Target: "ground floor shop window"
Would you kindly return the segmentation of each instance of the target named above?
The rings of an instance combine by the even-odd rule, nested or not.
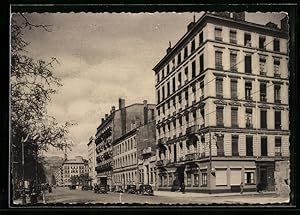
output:
[[[199,174],[194,174],[194,186],[199,186]]]
[[[207,186],[207,173],[205,172],[201,174],[201,186]]]
[[[163,184],[163,177],[161,175],[159,178],[159,186],[162,186]]]
[[[164,175],[163,178],[163,185],[166,186],[167,186],[168,181],[167,176],[168,175]]]
[[[189,172],[187,172],[187,186],[191,186],[191,173]]]
[[[168,184],[170,187],[172,185],[173,181],[172,173],[169,173],[168,176],[169,181]]]
[[[227,185],[227,170],[217,170],[216,173],[216,183],[217,187],[218,185],[220,186]]]
[[[245,172],[245,184],[254,184],[254,172]]]

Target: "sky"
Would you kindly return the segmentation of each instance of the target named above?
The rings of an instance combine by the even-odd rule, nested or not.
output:
[[[60,78],[63,86],[58,89],[58,93],[53,96],[51,102],[47,105],[48,114],[55,117],[58,122],[72,121],[77,124],[70,129],[70,138],[73,142],[73,149],[67,156],[70,158],[80,155],[87,159],[87,144],[90,137],[95,135],[97,128],[105,114],[110,112],[112,106],[118,107],[118,97],[125,98],[125,104],[140,103],[147,99],[149,103],[154,103],[155,95],[155,78],[152,69],[165,54],[170,40],[172,47],[185,33],[188,25],[193,19],[194,13],[74,13],[33,13],[26,15],[30,23],[50,25],[51,33],[41,29],[34,29],[25,32],[24,39],[30,43],[27,48],[28,54],[37,59],[49,60],[53,57],[58,58],[59,64],[54,65],[53,74]],[[246,14],[246,21],[262,24],[272,21],[280,26],[280,20],[286,15],[277,13],[256,13],[254,14]],[[63,156],[63,152],[51,149],[43,155],[48,156],[56,155]],[[195,13],[196,21],[204,13]]]

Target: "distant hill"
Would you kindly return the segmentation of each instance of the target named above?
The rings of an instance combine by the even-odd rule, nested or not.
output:
[[[52,175],[55,175],[56,170],[57,171],[64,161],[64,158],[57,156],[51,156],[47,157],[44,157],[44,167],[46,175],[46,176],[48,183],[49,183],[53,184],[52,179]]]

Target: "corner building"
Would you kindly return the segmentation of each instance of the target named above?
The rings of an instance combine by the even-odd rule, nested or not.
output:
[[[289,180],[289,173],[286,169],[289,158],[289,131],[288,80],[288,28],[286,16],[281,22],[281,28],[271,22],[261,25],[245,21],[245,13],[205,13],[198,21],[190,23],[186,33],[174,46],[167,49],[167,53],[153,69],[156,77],[156,110],[157,162],[158,186],[159,190],[169,190],[184,183],[187,191],[198,192],[235,192],[240,190],[239,185],[244,182],[244,191],[254,191],[259,183],[264,191],[275,191],[276,172],[282,172],[285,179]]]

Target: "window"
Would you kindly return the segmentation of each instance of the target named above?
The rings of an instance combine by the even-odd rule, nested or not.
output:
[[[237,55],[235,53],[231,53],[230,56],[230,71],[233,72],[237,72],[237,66],[236,68],[237,62]]]
[[[201,108],[200,111],[201,116],[203,124],[204,127],[205,121],[205,115],[204,108]]]
[[[201,186],[207,186],[207,173],[205,172],[204,171],[201,175]]]
[[[250,70],[252,70],[251,66],[252,68],[252,64],[251,55],[246,55],[245,58],[245,73],[249,73],[253,72]]]
[[[188,95],[188,90],[186,90],[185,93],[185,99],[188,100],[189,94]]]
[[[236,31],[232,30],[230,30],[230,43],[237,44],[236,35],[237,35]]]
[[[182,116],[181,118],[180,116],[179,121],[180,126],[182,126]]]
[[[260,101],[265,102],[267,101],[266,89],[267,87],[266,88],[266,83],[265,82],[261,82],[260,85]]]
[[[235,80],[231,80],[231,84],[230,86],[231,88],[230,87],[231,91],[231,98],[233,99],[237,99],[237,80],[233,79]]]
[[[201,95],[200,100],[203,100],[204,98],[204,81],[201,81],[200,84],[200,93]]]
[[[175,81],[175,76],[172,80],[172,86],[173,84],[172,89],[174,93],[176,89],[174,88],[176,88],[175,84],[176,86]]]
[[[165,99],[165,87],[163,85],[162,90],[162,99]]]
[[[232,107],[231,110],[231,125],[233,128],[237,128],[238,126],[238,108],[236,107]]]
[[[203,42],[203,33],[202,31],[199,35],[199,44],[200,46]]]
[[[180,52],[177,56],[177,58],[178,66],[181,62],[181,54]]]
[[[264,36],[260,36],[259,39],[259,49],[263,49],[264,51],[265,47],[265,42],[266,38]]]
[[[184,52],[184,58],[185,60],[188,56],[188,47],[185,47]]]
[[[246,108],[246,128],[252,128],[252,109],[250,108]]]
[[[176,107],[176,97],[174,97],[173,100],[173,106]]]
[[[175,58],[173,58],[172,61],[172,72],[175,68]]]
[[[159,81],[160,77],[158,72],[157,75],[157,83],[159,83],[160,79]]]
[[[223,70],[222,59],[222,52],[220,51],[216,51],[215,54],[215,66],[217,70]]]
[[[196,75],[196,64],[194,60],[192,63],[192,77],[193,79]]]
[[[281,156],[281,137],[275,137],[275,156]]]
[[[188,67],[186,67],[185,70],[185,80],[187,83],[188,79]]]
[[[167,73],[168,75],[170,71],[170,67],[168,63],[167,68]]]
[[[215,28],[215,40],[219,41],[223,41],[222,36],[222,28]]]
[[[191,172],[187,172],[187,186],[191,186]]]
[[[239,156],[238,145],[238,136],[237,135],[233,135],[232,138],[232,156]]]
[[[163,103],[162,107],[162,111],[164,115],[165,113],[165,105]]]
[[[245,33],[244,38],[244,45],[247,47],[251,47],[251,34],[247,33]]]
[[[261,128],[266,129],[267,127],[267,111],[265,110],[261,110],[260,113],[260,124]]]
[[[254,184],[254,172],[245,172],[245,184]]]
[[[268,155],[267,150],[268,152],[267,147],[267,137],[261,137],[261,156],[267,156]]]
[[[181,103],[182,101],[182,97],[180,93],[178,96],[178,102]]]
[[[189,114],[186,114],[185,116],[186,120],[185,118],[187,124],[189,121]]]
[[[168,82],[167,85],[167,96],[171,95],[170,94],[170,82]]]
[[[204,58],[202,53],[200,56],[200,72],[201,74],[204,70]]]
[[[221,78],[216,78],[216,97],[222,98],[223,96],[223,79]]]
[[[162,69],[162,81],[164,77],[164,69]]]
[[[194,182],[194,186],[199,186],[199,174],[194,174],[194,181],[193,184]]]
[[[216,110],[217,126],[221,126],[222,128],[223,124],[223,107],[218,106]]]
[[[266,58],[264,57],[260,57],[259,62],[260,75],[265,76],[266,76],[266,67],[265,66],[266,62]]]
[[[224,156],[224,139],[222,135],[218,136],[217,137],[216,143],[217,149],[217,156]]]
[[[178,88],[181,87],[181,71],[178,75]]]
[[[246,156],[253,156],[253,137],[251,136],[246,136]]]
[[[274,102],[277,103],[281,103],[280,96],[280,87],[281,89],[280,85],[274,85]]]
[[[274,58],[274,77],[280,77],[280,69],[279,71],[280,65],[280,59],[276,58]]]
[[[281,129],[281,111],[275,111],[275,129]]]
[[[251,98],[252,92],[252,82],[245,82],[245,99],[248,100],[252,100],[252,96]]]
[[[273,44],[273,50],[276,51],[280,51],[280,40],[278,39],[274,39]]]
[[[195,50],[195,41],[194,39],[191,43],[191,52],[194,52]]]

